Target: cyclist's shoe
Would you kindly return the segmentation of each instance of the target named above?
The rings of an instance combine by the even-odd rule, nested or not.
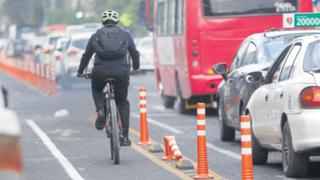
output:
[[[129,137],[121,137],[120,140],[120,146],[131,146],[131,139],[130,141]]]
[[[104,115],[104,112],[103,111],[99,111],[98,114],[98,116],[95,123],[95,126],[97,130],[103,130],[103,127],[104,129],[106,123],[106,119]]]
[[[106,130],[107,138],[110,138],[111,136],[110,128],[109,125],[106,124],[105,128]]]

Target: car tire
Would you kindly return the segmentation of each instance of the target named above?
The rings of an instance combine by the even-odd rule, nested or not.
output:
[[[188,111],[185,106],[187,100],[183,99],[180,89],[178,89],[178,92],[176,100],[178,102],[176,102],[178,110],[178,111],[180,114],[184,114],[188,112]]]
[[[235,130],[232,128],[227,126],[226,122],[227,120],[225,112],[223,108],[222,101],[220,98],[218,108],[218,112],[220,123],[220,139],[223,141],[234,141],[235,137]]]
[[[282,133],[282,156],[283,170],[286,176],[289,177],[304,177],[307,175],[309,166],[309,158],[308,154],[300,154],[295,152],[293,148],[292,142],[292,138],[290,128],[288,122],[285,122]]]
[[[261,146],[255,136],[253,132],[252,128],[251,126],[252,141],[251,139],[252,147],[252,156],[253,164],[256,165],[262,165],[267,163],[268,157],[268,150],[262,147]]]

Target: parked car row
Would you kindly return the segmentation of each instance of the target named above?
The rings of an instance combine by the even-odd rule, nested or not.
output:
[[[252,140],[253,164],[266,164],[268,157],[268,152],[273,150],[282,151],[283,170],[286,176],[291,177],[302,177],[308,174],[309,156],[320,156],[320,131],[317,130],[320,126],[320,121],[316,118],[320,113],[320,75],[320,31],[316,30],[296,30],[294,31],[277,31],[260,33],[252,35],[244,40],[236,54],[232,63],[229,72],[225,63],[214,65],[214,71],[223,76],[224,80],[219,86],[219,106],[218,110],[221,127],[220,137],[222,141],[233,141],[235,138],[235,130],[240,130],[240,115],[250,115],[252,123]]]

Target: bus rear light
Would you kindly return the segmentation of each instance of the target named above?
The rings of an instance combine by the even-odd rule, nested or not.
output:
[[[193,40],[191,41],[192,45],[193,46],[198,46],[198,41],[197,40]]]
[[[301,107],[306,108],[319,108],[320,106],[320,87],[308,87],[304,89],[303,90],[300,95],[300,101]]]
[[[198,51],[197,50],[193,50],[192,53],[193,56],[196,57],[198,56]]]
[[[192,62],[192,67],[194,68],[198,68],[199,66],[199,61],[195,60]]]

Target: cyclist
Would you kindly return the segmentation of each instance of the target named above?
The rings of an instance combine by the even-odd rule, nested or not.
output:
[[[120,139],[120,146],[130,146],[131,144],[128,133],[129,125],[130,105],[127,99],[130,69],[127,54],[128,51],[132,59],[132,64],[133,68],[132,73],[136,75],[139,71],[140,61],[140,55],[130,34],[126,31],[118,27],[117,25],[119,21],[119,14],[113,10],[104,10],[101,15],[101,21],[104,26],[94,34],[93,34],[88,43],[80,63],[77,76],[82,77],[84,71],[93,55],[95,53],[94,67],[92,71],[92,95],[95,103],[96,109],[98,115],[95,124],[96,130],[103,130],[106,123],[106,119],[104,116],[104,98],[103,89],[106,84],[105,78],[112,77],[116,79],[114,83],[115,99],[120,115],[122,121],[123,135]]]

